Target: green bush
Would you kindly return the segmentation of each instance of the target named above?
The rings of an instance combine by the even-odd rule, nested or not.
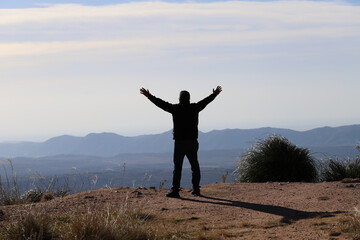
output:
[[[236,181],[243,182],[256,182],[279,181],[286,181],[294,182],[303,181],[310,182],[317,179],[317,172],[314,159],[310,154],[309,150],[305,148],[300,148],[291,143],[289,140],[282,136],[275,135],[269,137],[266,139],[258,141],[253,147],[253,148],[241,156],[239,165],[235,172],[238,176]]]
[[[350,160],[335,160],[329,159],[326,167],[322,174],[322,180],[327,181],[339,181],[345,178],[360,178],[360,156],[359,156],[354,159]]]

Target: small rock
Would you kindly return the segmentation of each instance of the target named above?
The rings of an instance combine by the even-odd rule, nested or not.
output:
[[[135,197],[140,197],[142,194],[140,191],[136,190],[131,193],[133,193],[137,196]]]

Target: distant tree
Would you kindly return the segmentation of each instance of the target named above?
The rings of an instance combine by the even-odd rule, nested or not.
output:
[[[314,158],[310,155],[310,151],[305,148],[300,148],[290,142],[289,140],[282,136],[278,135],[274,135],[259,141],[253,146],[253,148],[241,156],[239,165],[235,172],[237,175],[237,182],[256,182],[279,181],[284,181],[297,182],[302,181],[309,182],[317,180],[317,172]]]

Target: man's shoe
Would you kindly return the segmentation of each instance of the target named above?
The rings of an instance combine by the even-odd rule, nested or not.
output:
[[[180,198],[179,192],[177,191],[172,191],[168,193],[167,192],[166,197],[175,198]]]
[[[201,196],[200,191],[200,189],[193,189],[191,193],[192,195],[197,196]]]

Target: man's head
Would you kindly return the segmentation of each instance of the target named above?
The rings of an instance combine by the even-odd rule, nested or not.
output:
[[[180,92],[179,100],[180,104],[189,104],[190,102],[190,93],[187,91],[184,90]]]

